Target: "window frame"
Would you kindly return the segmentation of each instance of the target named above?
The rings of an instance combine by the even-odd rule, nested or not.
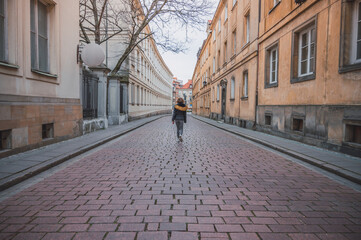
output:
[[[243,73],[243,77],[242,92],[242,98],[240,98],[245,100],[248,99],[249,95],[248,94],[248,87],[249,83],[248,70],[245,70]]]
[[[246,24],[245,29],[246,30],[245,37],[245,45],[249,43],[250,41],[250,12],[248,12],[245,16],[245,21],[246,19],[245,24]]]
[[[316,47],[316,42],[312,42],[312,30],[316,31],[316,30],[315,26],[311,26],[299,32],[299,36],[298,41],[299,41],[298,46],[299,50],[298,53],[298,77],[303,77],[311,75],[315,72],[311,70],[311,65],[313,65],[313,70],[315,67],[315,54],[312,58],[311,53],[312,43],[314,46],[314,50]],[[303,37],[306,33],[307,37],[307,55],[306,60],[303,60],[302,59],[302,48],[304,48],[303,43]],[[306,61],[307,65],[307,68],[306,73],[302,73],[302,61]],[[313,58],[313,62],[311,62],[312,60]]]
[[[7,63],[9,62],[9,58],[8,53],[9,49],[8,48],[8,0],[3,0],[4,6],[4,17],[3,15],[4,20],[3,25],[4,23],[3,31],[4,29],[3,36],[1,37],[5,38],[3,40],[3,46],[0,46],[0,48],[3,48],[4,54],[3,59],[0,58],[0,62]]]
[[[49,4],[43,1],[39,0],[31,0],[30,3],[30,42],[31,50],[30,48],[31,62],[31,67],[32,71],[50,74],[50,49],[49,45],[50,37],[50,27]],[[40,37],[39,28],[39,4],[41,4],[45,6],[46,10],[46,47],[47,51],[46,58],[46,69],[40,69],[40,56],[39,51],[40,53],[39,44],[39,35]],[[36,35],[33,43],[31,39],[32,32]],[[32,5],[34,2],[34,16],[32,16]],[[35,64],[33,61],[33,51],[35,51],[35,60],[34,58]],[[34,21],[34,29],[32,29],[31,24],[32,21]],[[34,43],[34,50],[32,50],[33,45]]]
[[[224,17],[225,17],[224,22],[226,22],[228,18],[228,4],[227,3],[225,4]]]
[[[216,97],[216,101],[219,102],[220,98],[220,86],[221,85],[217,84],[217,90]]]
[[[317,14],[311,18],[298,27],[293,30],[292,35],[291,61],[290,76],[290,83],[292,84],[316,79],[317,69],[317,43],[318,27]],[[299,72],[300,46],[300,42],[301,34],[306,31],[314,28],[315,35],[314,48],[314,52],[313,71],[312,73],[300,75]]]
[[[218,26],[218,32],[222,31],[221,30],[221,17],[219,17]]]
[[[277,41],[271,44],[265,50],[265,66],[264,75],[265,77],[264,82],[265,80],[264,88],[278,87],[279,73],[279,40],[277,40]],[[272,52],[275,51],[276,51],[276,62],[275,81],[271,81],[272,77]]]
[[[234,100],[235,98],[235,77],[233,76],[231,77],[230,92],[230,100]]]

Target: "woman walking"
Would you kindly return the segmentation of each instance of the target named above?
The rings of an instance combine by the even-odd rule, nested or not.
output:
[[[177,103],[174,107],[174,109],[172,117],[172,124],[174,124],[174,120],[176,122],[177,132],[177,136],[180,142],[181,141],[182,143],[183,139],[182,137],[183,133],[183,123],[186,123],[187,112],[187,107],[184,103],[184,101],[181,97],[177,99]]]

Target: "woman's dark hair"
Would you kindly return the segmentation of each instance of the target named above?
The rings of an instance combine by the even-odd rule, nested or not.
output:
[[[184,102],[183,98],[178,98],[177,101],[177,103],[184,103]]]

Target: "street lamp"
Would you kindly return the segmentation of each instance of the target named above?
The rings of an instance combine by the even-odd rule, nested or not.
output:
[[[85,46],[82,51],[81,56],[82,61],[89,67],[94,67],[98,66],[102,64],[105,58],[105,55],[103,50],[100,46],[100,45],[94,43],[90,43]]]

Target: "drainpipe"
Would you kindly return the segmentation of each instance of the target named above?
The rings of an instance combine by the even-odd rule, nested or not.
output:
[[[256,87],[255,104],[255,121],[253,126],[253,130],[256,130],[258,111],[258,88],[259,70],[259,43],[257,40],[257,68],[256,83]],[[259,16],[258,31],[258,35],[257,37],[259,41],[259,28],[261,17],[261,0],[259,0]]]

